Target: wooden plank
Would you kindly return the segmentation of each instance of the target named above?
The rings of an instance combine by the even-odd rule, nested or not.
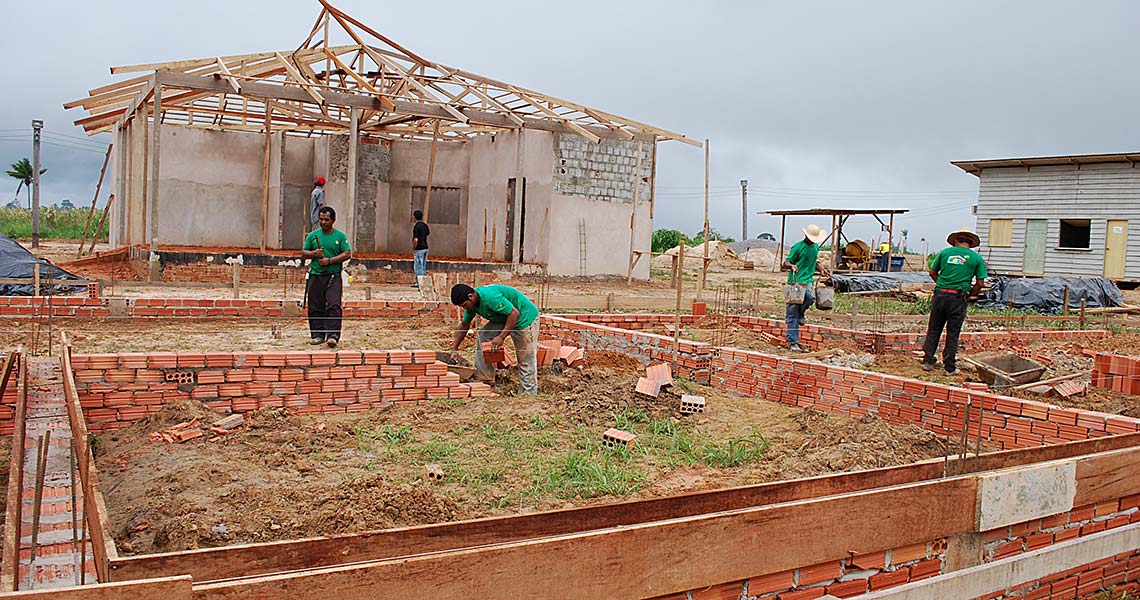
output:
[[[1104,453],[1078,459],[1076,466],[1076,492],[1073,506],[1082,506],[1121,498],[1140,493],[1140,477],[1136,477],[1140,470],[1140,448],[1130,448]]]
[[[82,255],[82,250],[86,240],[95,211],[98,199],[112,152],[113,144],[108,146],[99,177],[96,190],[94,194],[91,206],[86,219],[85,228],[78,249],[77,258]]]
[[[943,467],[941,459],[897,467],[694,493],[682,496],[642,500],[521,515],[310,539],[234,546],[120,558],[113,562],[111,569],[114,581],[188,573],[197,581],[214,580],[240,576],[379,559],[585,531],[791,501],[913,482],[939,477]]]
[[[4,597],[22,600],[151,600],[157,599],[168,600],[192,600],[194,596],[191,577],[181,576],[119,583],[93,584],[77,587],[23,591],[5,595]]]
[[[6,380],[12,368],[13,363],[19,363],[18,382],[19,386],[9,464],[9,473],[2,554],[0,560],[0,591],[13,591],[18,589],[18,553],[22,527],[21,509],[23,501],[23,469],[25,448],[26,414],[27,395],[26,382],[27,368],[21,351],[8,354],[5,360],[4,371]]]
[[[563,599],[643,598],[733,581],[874,551],[928,541],[973,529],[975,480],[967,477],[652,523],[560,537],[291,574],[195,585],[195,597],[200,600],[258,597],[286,597],[296,600],[336,597],[344,600],[381,597],[404,598],[421,597],[426,589],[438,600],[480,597],[511,598],[533,597],[537,590],[555,591]]]

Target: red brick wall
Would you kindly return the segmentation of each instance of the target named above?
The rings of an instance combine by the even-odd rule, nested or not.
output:
[[[987,444],[1005,449],[1045,445],[1121,433],[1140,431],[1140,419],[1063,407],[916,380],[741,350],[719,348],[719,355],[711,362],[711,382],[713,386],[790,405],[813,408],[857,416],[873,414],[893,424],[916,424],[941,435],[963,432],[967,404],[971,406],[969,434],[972,440],[978,435],[978,406],[984,410],[980,436]]]
[[[801,325],[801,345],[813,349],[823,348],[829,340],[854,340],[869,351],[876,350],[883,353],[900,353],[922,349],[926,333],[880,333],[814,325]],[[967,352],[994,350],[1034,341],[1047,340],[1062,341],[1110,338],[1111,333],[1104,330],[1086,330],[1082,331],[1026,331],[994,332],[963,332],[960,337],[960,350]],[[784,338],[784,321],[754,317],[735,317],[738,324],[754,331],[770,333]]]
[[[380,351],[229,353],[225,352],[191,353],[160,352],[156,353],[73,355],[72,362],[81,405],[90,430],[98,431],[123,427],[160,409],[165,404],[189,398],[199,399],[217,411],[239,413],[272,406],[285,407],[297,413],[324,412],[349,412],[400,403],[418,403],[431,398],[491,397],[490,386],[478,383],[460,383],[458,376],[448,372],[445,364],[436,361],[434,350],[392,350]],[[181,383],[171,380],[191,372],[194,383]]]
[[[658,327],[666,325],[673,326],[676,322],[676,316],[665,314],[615,314],[588,313],[584,314],[559,314],[558,317],[623,329],[634,330],[642,330],[653,327]],[[688,325],[698,321],[699,317],[691,315],[680,315],[681,325]]]
[[[182,317],[203,318],[240,317],[280,317],[287,302],[299,308],[298,300],[158,298],[127,298],[125,318],[159,318]],[[0,296],[0,316],[12,318],[29,318],[46,315],[50,305],[51,315],[61,318],[102,318],[111,317],[108,298]],[[409,318],[433,314],[456,316],[455,308],[445,302],[405,301],[346,301],[343,305],[344,316],[348,318]]]
[[[560,340],[565,343],[589,350],[601,350],[617,352],[634,358],[644,363],[655,361],[674,362],[674,338],[665,336],[573,320],[568,318],[543,315],[541,319],[542,336]],[[709,368],[713,347],[709,344],[680,339],[678,347],[675,374],[681,377],[704,383],[709,381]]]

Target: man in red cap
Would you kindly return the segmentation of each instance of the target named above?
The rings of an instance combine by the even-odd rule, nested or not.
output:
[[[326,180],[323,176],[318,176],[315,181],[314,189],[312,190],[310,208],[310,230],[316,229],[319,222],[319,212],[322,207],[326,206],[325,192],[324,187]]]

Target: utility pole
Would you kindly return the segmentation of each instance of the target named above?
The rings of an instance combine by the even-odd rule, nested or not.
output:
[[[32,204],[31,208],[32,214],[32,248],[39,248],[40,186],[40,152],[41,130],[43,126],[43,121],[38,119],[32,120],[33,134],[33,159]]]
[[[740,180],[742,195],[742,236],[741,241],[746,241],[750,238],[748,236],[747,219],[748,212],[747,203],[747,190],[748,180],[745,179]]]

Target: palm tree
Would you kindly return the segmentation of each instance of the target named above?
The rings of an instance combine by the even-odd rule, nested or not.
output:
[[[11,165],[11,169],[6,172],[7,175],[18,180],[19,182],[16,192],[17,199],[21,187],[28,187],[30,197],[30,190],[33,180],[33,168],[28,158],[22,158]],[[41,175],[46,172],[47,168],[41,168],[40,173]],[[29,196],[29,208],[31,200]]]

